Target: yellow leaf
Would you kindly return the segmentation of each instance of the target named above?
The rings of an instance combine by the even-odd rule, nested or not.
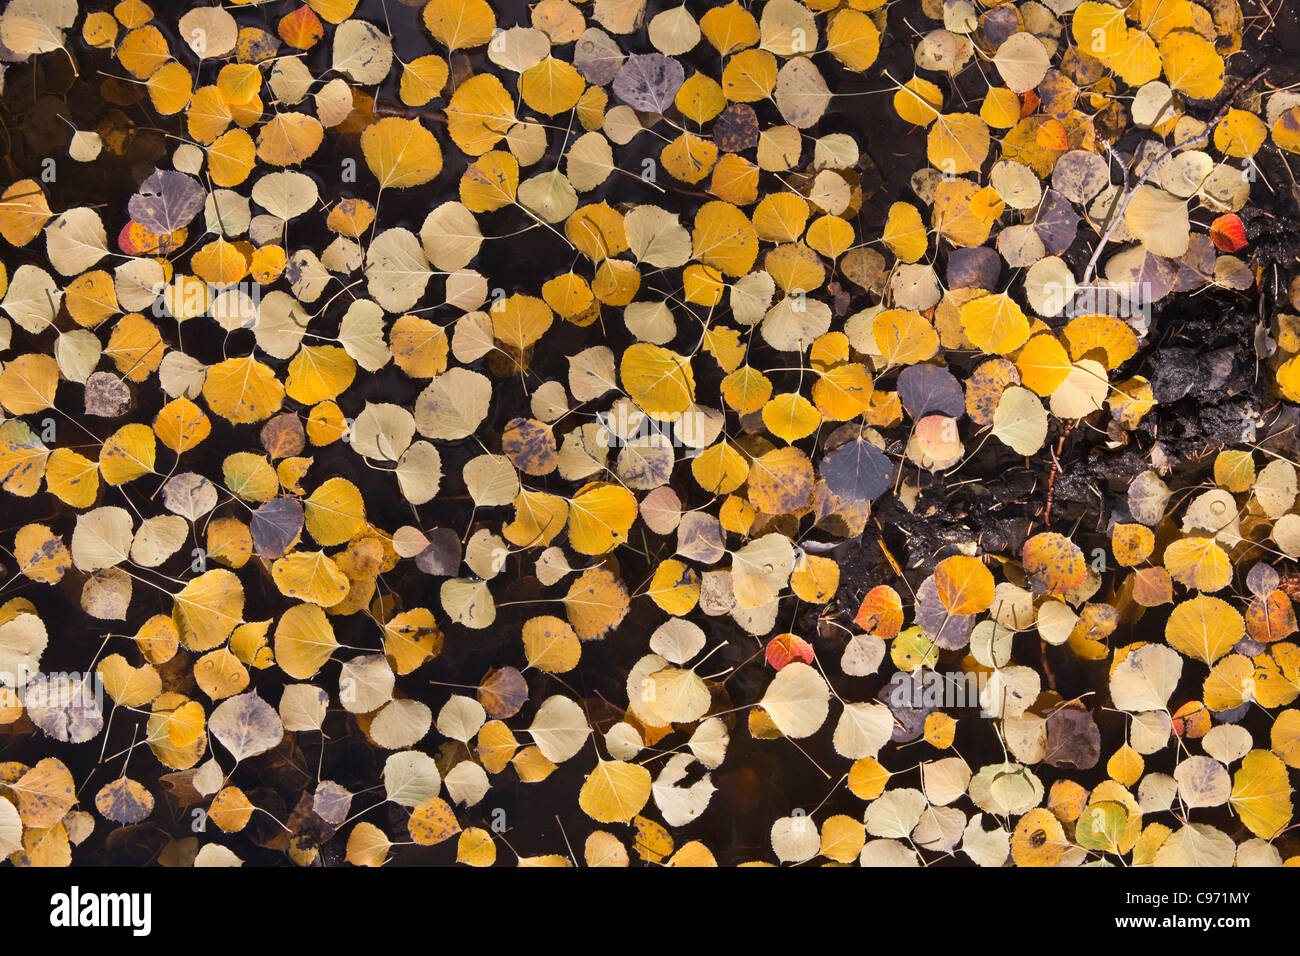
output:
[[[414,809],[408,821],[408,831],[414,843],[424,846],[437,845],[462,831],[449,804],[440,798],[434,797]]]
[[[244,181],[255,164],[255,145],[248,133],[241,129],[234,129],[217,136],[207,148],[208,168],[213,184],[222,187],[230,187],[238,185]]]
[[[1246,451],[1223,450],[1216,456],[1214,464],[1214,479],[1216,484],[1230,492],[1239,493],[1249,491],[1255,482],[1256,473],[1252,452]]]
[[[748,103],[768,99],[776,86],[778,71],[776,57],[766,50],[751,49],[737,53],[728,60],[722,74],[722,87],[728,101],[739,103]]]
[[[543,546],[550,543],[564,528],[569,511],[569,506],[565,499],[558,496],[525,490],[520,492],[513,501],[515,515],[513,520],[502,528],[502,534],[508,542],[519,547]]]
[[[691,472],[697,482],[704,490],[714,494],[728,494],[745,482],[749,471],[749,467],[744,457],[736,448],[726,441],[721,441],[693,457],[691,464]]]
[[[1029,322],[1018,304],[1006,292],[975,298],[961,307],[960,316],[962,328],[973,343],[983,351],[993,354],[1009,354],[1028,342],[1030,331]]]
[[[767,514],[788,514],[802,511],[810,502],[813,489],[813,469],[807,455],[797,447],[787,446],[756,457],[751,463],[749,477],[749,499],[756,509]]]
[[[1241,766],[1234,776],[1230,803],[1248,829],[1261,839],[1272,840],[1289,824],[1292,811],[1291,787],[1285,765],[1277,756],[1263,750],[1251,750],[1242,760]]]
[[[978,171],[988,154],[990,143],[990,136],[987,124],[977,115],[966,113],[940,115],[930,127],[927,143],[927,155],[930,163],[946,175],[951,176]]]
[[[1106,56],[1119,47],[1123,41],[1127,27],[1124,8],[1093,0],[1086,0],[1074,10],[1071,22],[1071,30],[1077,44],[1085,53],[1098,58]]]
[[[788,442],[792,442],[811,434],[821,424],[821,416],[813,405],[806,399],[797,393],[782,393],[764,404],[762,411],[762,418],[765,425],[771,433]]]
[[[499,80],[490,73],[480,73],[469,78],[456,89],[446,110],[448,134],[461,150],[471,156],[478,156],[493,148],[515,124],[514,101]]]
[[[465,207],[474,213],[490,212],[514,202],[519,182],[519,168],[517,160],[508,152],[493,150],[483,155],[468,166],[460,181],[460,198]]]
[[[457,846],[457,862],[476,867],[489,867],[496,861],[496,847],[489,831],[479,827],[472,827],[462,831],[459,836]]]
[[[529,619],[523,626],[522,635],[525,657],[530,667],[535,667],[547,673],[565,673],[577,666],[581,655],[581,644],[575,632],[567,622],[557,617],[547,615]]]
[[[954,743],[957,721],[949,715],[941,712],[935,712],[928,715],[925,722],[923,736],[926,742],[939,749],[946,749]]]
[[[818,217],[808,228],[806,239],[808,246],[829,259],[836,259],[854,245],[854,229],[848,221],[838,216],[828,214]]]
[[[11,415],[26,415],[52,408],[60,376],[57,363],[52,356],[38,352],[20,354],[6,363],[0,374],[0,403]]]
[[[116,54],[123,67],[138,79],[145,80],[150,77],[170,59],[170,53],[166,39],[155,26],[143,26],[127,33],[118,47]]]
[[[210,409],[233,423],[242,424],[257,422],[268,418],[280,409],[284,396],[284,387],[268,366],[250,356],[242,359],[227,359],[209,368],[201,391]]]
[[[887,248],[902,261],[912,263],[918,261],[925,253],[928,247],[928,233],[917,208],[910,203],[896,202],[890,208],[881,237]]]
[[[869,409],[874,390],[874,385],[871,377],[864,365],[846,362],[821,373],[811,389],[818,410],[825,419],[833,421],[846,421],[864,413]]]
[[[303,345],[289,363],[285,391],[288,397],[303,404],[314,404],[335,398],[352,384],[356,373],[356,363],[343,347],[331,345]]]
[[[229,570],[218,568],[206,572],[190,581],[174,598],[172,618],[177,630],[180,643],[189,650],[198,651],[210,650],[224,642],[237,625],[241,624],[244,601],[244,591],[239,579]]]
[[[363,821],[355,826],[347,841],[346,850],[346,860],[356,866],[377,867],[382,866],[387,859],[389,848],[393,845],[379,828],[372,824]]]
[[[196,446],[206,438],[212,429],[210,421],[200,408],[187,398],[180,396],[163,406],[154,420],[154,431],[160,441],[175,453],[179,454]]]
[[[500,301],[499,305],[492,312],[493,336],[504,345],[519,352],[523,352],[537,342],[552,324],[553,314],[549,306],[541,299],[532,296],[516,294]]]
[[[0,195],[0,235],[12,245],[20,247],[25,245],[39,234],[52,215],[42,188],[34,179],[23,179],[10,184]]]
[[[1231,582],[1232,568],[1227,552],[1211,537],[1193,537],[1182,538],[1170,544],[1164,551],[1164,565],[1174,579],[1185,586],[1204,592],[1218,591]]]
[[[979,558],[958,555],[944,559],[936,567],[934,578],[937,594],[944,607],[953,615],[975,614],[986,610],[992,605],[994,597],[994,582],[992,574]]]
[[[1232,108],[1214,130],[1214,143],[1216,148],[1227,155],[1238,158],[1252,158],[1262,145],[1268,134],[1268,127],[1257,115],[1246,110]]]
[[[305,526],[315,541],[323,547],[330,547],[344,543],[354,537],[363,527],[365,518],[365,507],[360,492],[352,482],[340,477],[333,477],[319,485],[304,503]]]
[[[274,654],[276,662],[287,675],[296,680],[307,680],[314,676],[332,655],[338,644],[329,620],[321,608],[314,604],[299,604],[290,608],[282,616],[274,631]]]
[[[1042,591],[1055,596],[1063,596],[1082,585],[1087,578],[1087,567],[1082,550],[1067,537],[1056,532],[1043,532],[1035,535],[1028,539],[1022,549],[1022,566],[1037,591]]]
[[[111,485],[120,485],[152,472],[156,457],[155,433],[147,426],[136,422],[120,428],[106,439],[101,449],[99,468],[104,481]]]
[[[271,649],[267,646],[266,635],[271,621],[265,621],[242,624],[235,628],[229,640],[229,645],[232,652],[241,663],[261,669],[269,667],[274,661]]]
[[[1214,43],[1189,30],[1180,30],[1169,33],[1160,43],[1160,54],[1169,84],[1176,91],[1194,99],[1207,99],[1217,96],[1224,86],[1225,65],[1223,59],[1216,50]]]
[[[700,591],[699,575],[693,569],[676,559],[668,559],[658,564],[647,588],[647,594],[664,611],[675,616],[681,616],[690,612],[697,603]]]
[[[692,237],[693,256],[702,263],[733,277],[743,276],[753,267],[758,251],[758,237],[753,223],[735,206],[721,201],[712,201],[704,204],[696,215]]]
[[[1148,558],[1153,550],[1155,541],[1153,532],[1148,528],[1139,524],[1127,523],[1116,525],[1112,534],[1112,550],[1116,560],[1122,567],[1132,567],[1140,564]]]
[[[988,91],[981,105],[980,116],[991,128],[1006,129],[1015,126],[1021,119],[1022,106],[1020,98],[1011,90],[1005,87],[996,87]]]
[[[927,127],[938,117],[943,101],[943,94],[939,87],[933,83],[920,77],[913,77],[896,91],[893,98],[894,109],[903,120],[917,126]],[[1019,116],[1019,101],[1016,105],[1016,115]]]
[[[263,126],[259,133],[257,154],[262,161],[273,166],[286,166],[300,164],[316,153],[323,140],[324,132],[320,122],[314,117],[302,113],[290,111],[278,114]]]
[[[601,554],[611,550],[617,545],[626,541],[628,531],[637,517],[637,502],[633,494],[619,484],[594,482],[585,486],[570,500],[568,524],[570,543],[579,554]]]
[[[603,304],[619,307],[630,305],[640,286],[641,274],[634,264],[625,260],[607,258],[599,264],[591,285],[593,295]]]
[[[1176,606],[1166,623],[1165,636],[1168,643],[1183,654],[1211,665],[1220,657],[1229,652],[1245,632],[1244,620],[1239,612],[1225,601],[1206,595],[1197,596]]]
[[[588,816],[600,823],[628,823],[636,816],[649,800],[651,789],[651,777],[649,771],[638,765],[621,761],[600,760],[595,768],[587,777],[579,793],[579,805]]]
[[[129,380],[138,383],[146,381],[159,367],[167,349],[156,325],[137,313],[132,313],[122,317],[115,325],[103,354],[112,359],[120,374]]]
[[[12,782],[8,785],[15,797],[18,813],[24,825],[33,829],[42,829],[55,826],[76,802],[75,785],[67,767],[59,759],[48,757],[39,761],[32,767],[10,778]]]
[[[491,6],[486,0],[431,0],[425,6],[422,14],[424,23],[434,38],[451,52],[484,45],[492,39],[496,26],[496,19]]]
[[[622,621],[628,610],[629,596],[620,579],[608,570],[600,567],[590,567],[576,579],[563,599],[567,617],[580,639],[585,641],[601,639]]]
[[[862,73],[875,62],[880,50],[880,34],[874,22],[864,13],[850,9],[841,9],[832,15],[828,29],[825,49],[848,69]]]
[[[1300,106],[1294,106],[1280,114],[1274,123],[1271,132],[1272,137],[1276,145],[1281,149],[1294,153],[1300,153]]]
[[[262,81],[261,71],[255,64],[245,63],[228,63],[221,68],[218,75],[217,88],[227,103],[233,106],[247,104],[260,92]]]
[[[881,312],[871,321],[876,347],[887,366],[908,365],[926,361],[936,354],[940,343],[934,328],[919,313],[909,310],[894,309]]]
[[[1065,350],[1055,336],[1048,334],[1033,336],[1022,348],[1015,362],[1024,386],[1045,397],[1049,396],[1064,383],[1074,366]]]
[[[335,561],[325,555],[323,551],[311,552],[297,551],[276,560],[272,566],[272,578],[283,595],[325,607],[331,607],[342,601],[347,595],[350,587],[348,579]]]
[[[694,184],[704,179],[717,161],[718,153],[717,146],[710,140],[704,139],[689,132],[683,132],[661,150],[660,160],[664,168],[671,176],[685,183]]]
[[[197,250],[191,260],[192,269],[201,278],[214,285],[222,286],[237,282],[246,275],[249,267],[249,260],[245,256],[240,243],[233,243],[218,237]]]
[[[102,660],[97,666],[97,671],[104,682],[104,689],[115,702],[122,706],[139,708],[148,705],[162,692],[162,682],[157,670],[148,663],[137,668],[131,666],[121,654],[112,654]]]
[[[434,136],[417,121],[394,117],[385,117],[365,128],[361,136],[362,152],[368,166],[378,179],[382,188],[402,188],[424,184],[433,179],[442,170],[442,157],[441,150]]]
[[[147,82],[147,86],[154,109],[161,115],[172,115],[181,111],[190,103],[193,93],[193,77],[185,66],[176,61],[170,61],[154,72]]]
[[[1137,340],[1133,331],[1123,321],[1112,316],[1096,314],[1075,317],[1065,326],[1064,333],[1072,359],[1078,361],[1084,358],[1099,358],[1106,369],[1114,369],[1134,355],[1137,350]],[[1100,349],[1101,356],[1089,354]]]
[[[798,194],[787,192],[776,192],[764,197],[756,206],[753,215],[753,226],[758,238],[779,243],[797,241],[803,233],[809,214],[808,202]]]
[[[809,603],[820,604],[828,603],[834,596],[838,588],[840,573],[839,565],[831,558],[805,554],[798,559],[790,578],[791,588],[799,599]]]
[[[521,74],[518,81],[518,89],[525,103],[533,109],[548,116],[554,116],[572,109],[578,102],[586,85],[584,80],[573,65],[549,55],[540,62],[530,67]]]
[[[674,104],[681,113],[695,123],[702,124],[711,120],[726,108],[726,100],[721,87],[715,80],[700,72],[696,72],[684,82],[675,95]]]
[[[624,387],[633,401],[652,418],[666,418],[686,411],[694,401],[695,391],[694,376],[687,358],[660,346],[637,342],[625,350],[620,363],[620,374]]]
[[[699,25],[703,35],[720,55],[726,56],[756,44],[760,37],[759,26],[752,14],[736,0],[722,6],[711,6],[700,19]]]
[[[399,89],[399,95],[403,103],[409,106],[422,106],[441,94],[447,83],[449,76],[449,68],[445,59],[435,55],[426,55],[404,64]]]
[[[249,674],[245,667],[227,647],[222,647],[205,654],[195,661],[193,673],[199,688],[212,700],[220,700],[242,692],[249,684]]]
[[[882,793],[891,775],[875,758],[865,757],[855,761],[849,772],[847,784],[851,792],[860,799],[866,801],[873,800]]]
[[[747,415],[760,410],[772,394],[773,387],[770,379],[758,370],[747,365],[737,369],[724,378],[721,385],[721,391],[724,401],[740,415]]]
[[[1144,761],[1140,754],[1126,743],[1118,749],[1108,760],[1106,766],[1108,776],[1115,780],[1125,787],[1132,787],[1141,777],[1144,767]]]
[[[1035,807],[1023,815],[1016,824],[1010,843],[1012,859],[1018,867],[1053,867],[1059,864],[1064,853],[1071,847],[1060,821],[1046,808]]]

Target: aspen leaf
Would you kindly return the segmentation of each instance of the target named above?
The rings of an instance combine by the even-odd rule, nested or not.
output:
[[[424,24],[436,40],[451,52],[481,46],[491,40],[496,26],[496,19],[490,4],[482,0],[433,0],[424,6],[422,17]]]
[[[402,188],[420,185],[431,180],[442,168],[441,150],[434,136],[417,121],[386,116],[367,128],[362,134],[361,141],[362,151],[368,166],[384,188]]]
[[[651,793],[651,775],[645,768],[626,762],[601,760],[586,779],[579,793],[579,805],[588,816],[600,823],[628,823],[638,814],[648,801]]]
[[[801,662],[795,662],[782,669],[773,680],[762,698],[761,705],[784,735],[793,738],[807,737],[816,732],[825,721],[829,710],[827,685],[815,668]]]
[[[1029,322],[1020,308],[1005,292],[974,299],[961,307],[961,325],[966,334],[981,350],[993,354],[1009,354],[1028,342],[1030,330]]]
[[[1211,665],[1230,650],[1245,632],[1244,619],[1232,606],[1217,598],[1205,595],[1199,595],[1174,607],[1165,629],[1165,636],[1170,645],[1183,654]]]

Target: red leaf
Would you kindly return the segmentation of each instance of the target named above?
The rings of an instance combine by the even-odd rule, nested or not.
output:
[[[1238,251],[1246,246],[1248,242],[1243,223],[1237,215],[1229,213],[1216,218],[1210,227],[1210,236],[1216,247],[1225,252],[1232,253]]]
[[[812,664],[814,657],[814,650],[811,644],[796,635],[789,633],[785,633],[772,638],[767,645],[766,652],[767,662],[778,671],[796,660],[800,660],[807,664]]]
[[[324,36],[324,27],[320,20],[310,7],[305,5],[287,14],[279,22],[277,32],[282,40],[290,46],[299,49],[308,49]]]

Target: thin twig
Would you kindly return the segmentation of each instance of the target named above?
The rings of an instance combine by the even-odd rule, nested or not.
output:
[[[1050,531],[1054,492],[1054,485],[1057,474],[1062,470],[1060,459],[1066,441],[1076,422],[1072,420],[1065,423],[1055,451],[1052,455],[1052,467],[1048,480],[1048,485],[1044,515],[1044,524]]]

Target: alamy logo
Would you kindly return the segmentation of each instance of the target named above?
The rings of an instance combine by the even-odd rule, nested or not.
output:
[[[596,412],[596,421],[600,429],[596,440],[605,447],[612,448],[636,445],[654,445],[685,448],[687,456],[691,457],[709,443],[706,439],[708,428],[707,422],[698,416],[673,413],[654,419],[624,402],[610,410]]]
[[[151,931],[151,894],[146,892],[96,893],[92,892],[82,893],[77,885],[73,885],[68,893],[56,893],[51,896],[50,926],[58,928],[102,928],[123,927],[130,928],[135,936],[148,936]]]
[[[238,328],[253,328],[258,318],[262,294],[262,284],[248,281],[218,285],[206,282],[191,276],[179,276],[159,289],[160,293],[151,306],[155,318],[173,317],[182,320],[208,314],[228,331]]]
[[[992,717],[999,711],[989,705],[996,702],[990,699],[992,694],[990,674],[984,671],[950,672],[927,670],[921,674],[915,675],[902,671],[895,672],[889,681],[888,702],[893,708],[940,709],[946,710],[979,707],[983,717]]]
[[[1112,283],[1100,281],[1091,284],[1066,286],[1052,281],[1043,286],[1043,314],[1060,315],[1068,319],[1089,315],[1106,315],[1136,323],[1150,324],[1153,304],[1156,299],[1152,284],[1144,281],[1128,283]]]

